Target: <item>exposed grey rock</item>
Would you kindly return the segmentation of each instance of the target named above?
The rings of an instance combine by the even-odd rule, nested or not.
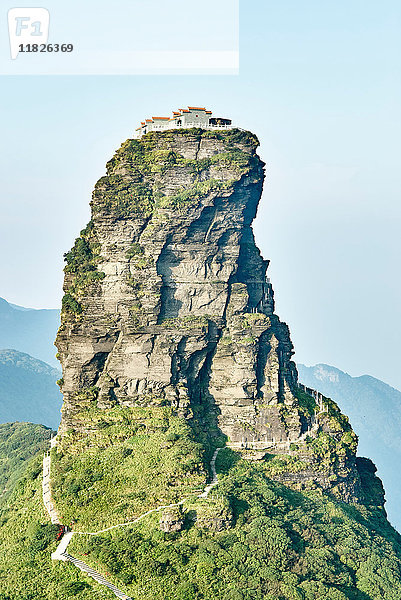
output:
[[[177,507],[171,507],[166,509],[162,512],[161,517],[159,522],[159,526],[162,531],[168,533],[181,531],[184,525],[184,516],[181,506]]]
[[[207,529],[215,532],[219,532],[230,528],[232,523],[232,513],[230,507],[226,504],[222,502],[217,498],[213,498],[206,502],[204,504],[197,508],[196,517],[196,526],[201,529]]]
[[[62,323],[56,340],[63,368],[64,403],[60,437],[69,429],[88,434],[92,425],[75,418],[84,405],[93,402],[104,411],[116,404],[127,406],[167,404],[189,420],[196,418],[210,437],[225,433],[229,447],[249,453],[288,453],[293,442],[299,443],[305,460],[313,461],[305,446],[306,436],[315,437],[321,431],[340,443],[345,430],[331,410],[307,411],[301,400],[288,327],[275,315],[272,285],[266,277],[268,262],[260,256],[251,227],[261,195],[264,177],[264,164],[256,153],[258,142],[253,134],[236,130],[222,133],[194,129],[147,134],[138,140],[127,140],[107,166],[107,175],[96,184],[92,204],[92,220],[67,258]],[[316,478],[330,482],[345,499],[358,497],[358,480],[353,451],[346,450],[336,465],[327,463],[325,473]],[[342,480],[353,482],[343,491]]]

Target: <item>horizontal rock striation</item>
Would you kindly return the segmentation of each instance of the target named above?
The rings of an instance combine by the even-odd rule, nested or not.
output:
[[[138,140],[127,139],[107,165],[107,174],[96,183],[91,205],[93,217],[66,257],[62,321],[56,341],[63,370],[62,390],[64,397],[60,437],[70,430],[85,436],[95,426],[78,418],[83,408],[91,405],[104,412],[116,405],[128,407],[167,405],[194,424],[212,440],[224,433],[228,445],[254,458],[268,453],[292,453],[307,465],[302,471],[279,474],[277,478],[300,486],[312,481],[327,489],[336,489],[343,498],[351,500],[361,495],[359,477],[355,465],[356,436],[333,402],[319,408],[313,398],[298,388],[296,367],[291,359],[293,348],[287,326],[275,315],[272,285],[266,277],[268,262],[262,258],[254,240],[251,224],[255,217],[264,179],[264,164],[256,153],[258,142],[253,134],[236,130],[221,132],[194,129],[148,133]]]

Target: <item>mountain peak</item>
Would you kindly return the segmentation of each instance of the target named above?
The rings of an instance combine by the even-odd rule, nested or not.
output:
[[[273,289],[266,275],[268,264],[257,249],[251,225],[257,211],[264,180],[264,164],[256,152],[258,141],[254,134],[236,129],[220,131],[199,129],[152,131],[138,139],[126,141],[107,164],[107,175],[97,182],[92,199],[92,218],[66,257],[62,322],[56,341],[63,369],[64,404],[59,439],[64,450],[74,448],[74,452],[101,436],[97,430],[112,410],[128,409],[135,423],[140,418],[146,429],[159,412],[168,411],[189,423],[206,446],[224,443],[251,459],[262,459],[267,453],[298,456],[298,472],[276,475],[296,486],[319,485],[349,500],[362,496],[355,458],[357,439],[347,420],[331,400],[305,392],[298,385],[296,367],[292,360],[293,348],[288,328],[275,314]],[[322,443],[328,444],[324,469],[317,463]],[[146,406],[148,417],[142,415]]]
[[[121,597],[160,600],[259,600],[396,598],[401,594],[401,541],[385,518],[383,489],[370,460],[355,457],[357,439],[347,419],[334,402],[317,391],[298,384],[289,329],[276,315],[272,285],[266,275],[268,264],[256,247],[252,227],[264,181],[264,164],[256,153],[258,141],[253,134],[233,129],[218,131],[195,128],[145,133],[140,139],[126,141],[107,165],[107,173],[94,187],[91,222],[82,231],[66,258],[63,307],[57,341],[64,377],[59,381],[64,397],[61,427],[45,460],[39,454],[33,467],[16,484],[6,517],[0,523],[0,539],[12,540],[17,551],[0,563],[8,574],[5,591],[10,597],[104,596],[103,589],[92,590],[78,569],[74,575],[64,565],[52,570],[51,585],[43,573],[48,571],[49,557],[67,559]],[[51,524],[43,524],[42,491],[49,517],[72,527],[56,547]],[[26,528],[27,515],[37,521]]]
[[[313,368],[316,379],[323,381],[338,382],[340,378],[341,372],[337,369],[326,364],[321,363],[314,366]]]

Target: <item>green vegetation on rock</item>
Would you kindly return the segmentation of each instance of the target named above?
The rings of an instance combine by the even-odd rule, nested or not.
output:
[[[211,178],[205,181],[196,182],[189,188],[186,187],[171,196],[161,196],[156,205],[157,208],[170,208],[180,210],[194,206],[198,201],[210,192],[230,190],[232,187],[235,180],[223,181]]]
[[[118,175],[110,175],[102,178],[97,182],[94,194],[94,207],[97,210],[101,207],[116,216],[121,217],[127,217],[130,215],[137,214],[146,218],[150,216],[152,212],[154,204],[154,193],[152,188],[141,182],[126,181],[125,177]]]
[[[204,315],[200,316],[194,315],[182,316],[184,317],[168,318],[164,319],[160,324],[163,328],[170,329],[178,329],[176,330],[185,329],[205,329],[208,325],[209,317],[212,318],[208,315]]]
[[[294,392],[299,402],[300,407],[306,416],[313,416],[317,408],[316,402],[314,398],[305,392],[300,388],[299,388]]]
[[[133,242],[135,243],[132,243],[126,254],[126,259],[130,259],[133,257],[141,256],[144,254],[144,250],[142,246],[137,242]]]
[[[320,469],[326,469],[332,466],[336,466],[340,460],[344,460],[347,456],[351,457],[355,454],[357,443],[357,438],[352,429],[341,434],[337,438],[322,431],[314,438],[307,439],[307,446],[315,460],[314,461]]]
[[[174,131],[174,135],[190,135],[199,141],[203,138],[226,141],[226,149],[209,157],[197,160],[188,159],[170,147],[173,137],[170,131],[147,134],[140,139],[129,139],[124,142],[114,156],[107,164],[107,174],[97,182],[93,196],[92,207],[95,213],[104,212],[112,215],[116,218],[125,218],[136,215],[146,219],[163,209],[169,208],[183,211],[194,205],[201,197],[211,191],[230,189],[235,181],[252,170],[259,160],[249,152],[249,145],[257,145],[257,138],[248,132],[232,131],[221,132],[209,131],[194,128],[195,129]],[[169,171],[179,173],[182,168],[192,174],[192,184],[171,195],[164,195],[159,188],[159,180]],[[220,167],[230,168],[235,179],[228,181],[216,178]],[[248,153],[242,149],[241,145],[246,146]]]
[[[104,273],[97,270],[97,266],[101,260],[100,255],[100,246],[95,237],[93,222],[90,221],[86,228],[81,231],[80,237],[76,239],[74,246],[71,250],[64,255],[66,265],[64,270],[66,274],[70,274],[70,278],[68,287],[62,299],[62,308],[64,315],[69,314],[77,316],[83,312],[81,301],[83,295],[91,285],[101,281],[105,277]]]

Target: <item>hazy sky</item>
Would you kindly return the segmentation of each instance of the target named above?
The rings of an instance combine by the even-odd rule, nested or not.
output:
[[[369,373],[401,389],[400,348],[400,219],[400,136],[401,4],[395,1],[341,0],[334,2],[253,0],[242,4],[240,18],[240,74],[204,76],[107,76],[1,77],[1,152],[0,295],[11,302],[34,308],[60,306],[63,256],[89,218],[89,201],[95,181],[104,174],[105,163],[144,117],[168,113],[187,104],[204,105],[258,135],[261,142],[260,153],[267,164],[267,180],[255,227],[256,238],[265,257],[271,259],[270,274],[275,290],[277,312],[290,326],[298,361],[310,364],[323,361],[355,375]]]

